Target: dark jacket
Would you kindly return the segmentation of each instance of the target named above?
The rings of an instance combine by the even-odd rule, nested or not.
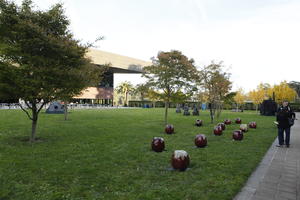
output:
[[[290,107],[291,106],[287,106],[285,107],[281,106],[277,111],[276,120],[279,124],[278,123],[278,128],[288,128],[292,125],[289,124],[289,118],[295,118],[295,114]]]

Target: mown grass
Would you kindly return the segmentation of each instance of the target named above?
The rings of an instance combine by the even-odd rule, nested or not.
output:
[[[163,109],[115,109],[113,110],[72,110],[69,116],[70,120],[64,121],[62,115],[41,114],[38,126],[38,136],[42,140],[32,145],[24,141],[30,132],[31,124],[22,111],[10,110],[0,110],[0,199],[22,199],[26,200],[41,199],[45,200],[50,199],[107,199],[111,200],[118,199],[130,200],[135,199],[213,199],[232,199],[241,188],[251,173],[260,161],[276,136],[276,129],[272,123],[275,118],[260,116],[253,112],[235,113],[224,111],[220,119],[214,124],[210,124],[208,112],[201,112],[199,116],[184,116],[171,109],[169,117],[170,123],[174,124],[176,133],[172,135],[164,135],[163,114]],[[212,132],[213,126],[226,118],[234,119],[240,116],[244,122],[257,121],[258,129],[252,129],[244,135],[244,140],[240,142],[232,141],[232,131],[240,126],[235,124],[227,126],[222,136],[214,136]],[[180,172],[171,170],[170,160],[172,152],[180,149],[185,150],[189,153],[191,161],[190,169],[184,172]],[[166,151],[158,154],[150,150],[151,139],[155,136],[165,137]],[[206,134],[208,141],[208,147],[200,149],[194,147],[194,136],[200,133]],[[197,118],[204,120],[204,126],[199,128],[193,125]]]

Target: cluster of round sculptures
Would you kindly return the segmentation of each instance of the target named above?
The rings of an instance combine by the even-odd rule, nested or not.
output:
[[[187,152],[183,150],[175,150],[172,155],[171,159],[171,163],[174,170],[184,171],[188,168],[190,160],[189,156]],[[251,122],[248,124],[242,124],[242,120],[238,117],[235,121],[236,124],[240,124],[240,129],[238,130],[234,130],[232,134],[233,141],[234,140],[239,141],[243,140],[243,134],[248,131],[248,127],[256,129],[257,125],[256,122]],[[165,143],[163,138],[161,137],[154,137],[151,144],[152,150],[156,152],[160,152],[164,151],[165,147]],[[222,135],[222,132],[226,129],[226,125],[230,125],[232,123],[230,119],[225,119],[223,123],[219,123],[214,127],[213,131],[214,135],[218,136]],[[203,148],[207,146],[207,139],[205,135],[203,134],[200,134],[196,135],[194,140],[195,146],[199,148]],[[174,132],[174,126],[170,124],[168,124],[165,128],[165,133],[168,134],[173,134]],[[199,127],[203,126],[203,120],[197,119],[194,125]]]

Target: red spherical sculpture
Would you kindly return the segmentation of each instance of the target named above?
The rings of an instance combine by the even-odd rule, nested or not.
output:
[[[243,132],[240,130],[236,130],[234,131],[232,136],[234,140],[238,140],[239,141],[243,139]]]
[[[225,130],[226,128],[226,127],[225,123],[218,123],[218,126],[221,126],[222,130]]]
[[[257,127],[257,123],[255,122],[250,122],[249,124],[249,128],[253,128],[256,129]]]
[[[165,147],[165,143],[163,138],[159,137],[154,137],[151,144],[152,150],[156,152],[161,152],[163,151]]]
[[[240,130],[243,132],[247,132],[248,130],[248,125],[246,124],[241,124],[240,126]]]
[[[207,146],[207,139],[205,135],[203,134],[198,134],[197,136],[196,134],[195,141],[195,145],[200,148],[202,148],[206,146]]]
[[[213,131],[215,135],[219,136],[222,135],[222,127],[220,126],[215,126],[214,129],[214,131]]]
[[[231,124],[231,120],[230,119],[226,119],[225,121],[224,119],[224,124],[226,125],[230,125]]]
[[[243,121],[239,118],[236,118],[235,123],[237,124],[241,124],[242,122]]]
[[[189,156],[187,152],[183,150],[175,150],[173,154],[172,155],[171,162],[172,166],[175,170],[184,171],[188,168],[189,164],[190,161]]]
[[[197,119],[195,123],[196,124],[194,125],[199,127],[203,125],[203,120]]]
[[[174,132],[174,126],[170,124],[169,124],[167,125],[166,125],[165,129],[165,133],[169,134],[173,134]]]

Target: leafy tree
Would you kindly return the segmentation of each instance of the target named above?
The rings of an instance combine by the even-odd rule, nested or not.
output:
[[[134,89],[133,85],[130,82],[126,81],[121,83],[117,86],[116,90],[118,93],[123,94],[125,99],[124,102],[124,106],[127,106],[128,104],[128,94],[129,94],[133,93]]]
[[[94,65],[88,65],[80,71],[81,75],[80,76],[82,77],[81,82],[82,83],[84,87],[93,86],[98,86],[99,82],[103,79],[103,75],[108,69],[110,65],[111,64],[107,64],[105,65],[98,66]],[[67,120],[68,116],[68,102],[76,95],[80,94],[83,91],[81,90],[79,91],[80,88],[76,88],[78,89],[77,94],[70,92],[66,91],[65,93],[60,95],[60,101],[61,99],[64,103],[64,119]],[[77,83],[78,80],[74,79],[69,81],[69,84],[75,84],[74,80]],[[73,90],[75,89],[70,85],[69,89]],[[65,74],[68,76],[69,76],[69,74]]]
[[[156,105],[156,102],[160,100],[161,100],[163,95],[156,91],[152,89],[149,89],[148,94],[147,92],[147,97],[148,97],[150,101],[152,101],[153,106],[155,109]]]
[[[203,95],[206,95],[206,98],[209,104],[211,123],[213,123],[215,116],[216,109],[218,111],[217,116],[218,117],[219,117],[222,109],[222,101],[224,100],[224,96],[226,96],[231,88],[230,74],[226,72],[223,72],[222,67],[223,67],[221,62],[216,64],[217,63],[212,62],[210,65],[206,66],[199,72],[199,76],[196,80],[200,88],[199,92],[202,96],[203,99]]]
[[[269,95],[271,96],[274,92],[275,96],[275,100],[278,104],[282,103],[282,101],[286,100],[291,101],[295,100],[295,98],[297,95],[296,91],[294,89],[290,88],[287,82],[285,80],[278,85],[274,85],[269,91]]]
[[[162,97],[165,103],[165,117],[164,119],[166,125],[167,123],[169,103],[174,95],[178,94],[179,91],[183,91],[188,92],[192,87],[192,81],[196,73],[196,69],[194,65],[194,60],[188,58],[179,51],[173,50],[169,52],[159,52],[156,58],[152,58],[153,65],[144,67],[144,71],[143,76],[148,79],[147,84],[151,87],[158,90],[162,91]]]
[[[187,100],[191,98],[192,94],[190,93],[185,93],[181,91],[177,91],[179,92],[174,93],[171,98],[171,102],[179,104],[179,103],[183,103],[187,101]]]
[[[90,64],[90,60],[84,57],[89,45],[81,45],[78,40],[73,39],[73,35],[68,29],[70,22],[64,14],[63,8],[61,4],[57,4],[45,11],[34,9],[31,0],[24,0],[21,7],[10,1],[2,0],[0,2],[0,96],[23,100],[27,107],[20,106],[32,122],[32,128],[30,141],[35,141],[38,116],[44,105],[56,99],[62,99],[77,95],[95,79],[100,76],[99,67]]]
[[[136,94],[139,94],[140,98],[142,102],[142,106],[144,106],[144,101],[145,95],[146,97],[149,90],[149,86],[146,84],[138,84],[134,90],[135,95]]]
[[[185,93],[181,91],[178,91],[176,94],[175,92],[171,98],[171,102],[176,104],[176,107],[180,107],[180,104],[182,104],[186,102],[187,100],[191,100],[192,96],[193,93]]]
[[[270,92],[269,92],[272,87],[269,83],[261,83],[257,86],[257,90],[259,91],[263,91],[264,95],[264,99],[267,99],[272,98],[273,95],[270,96]]]
[[[205,103],[208,102],[208,92],[202,91],[199,92],[198,90],[197,93],[195,95],[195,99],[201,102],[201,103]]]
[[[236,106],[237,112],[240,105],[242,106],[244,103],[246,99],[246,96],[242,88],[239,88],[238,91],[237,90],[235,97],[234,95],[234,99],[236,103],[236,104],[237,108]]]
[[[262,103],[264,101],[265,97],[265,91],[258,88],[257,90],[253,90],[249,92],[249,97],[252,101],[255,106],[256,104],[256,111],[258,111],[258,105]]]
[[[300,82],[294,81],[292,81],[288,83],[289,87],[295,90],[299,98],[300,96]]]
[[[232,105],[234,102],[235,104],[234,97],[236,94],[236,92],[231,92],[227,94],[224,96],[224,104]]]

